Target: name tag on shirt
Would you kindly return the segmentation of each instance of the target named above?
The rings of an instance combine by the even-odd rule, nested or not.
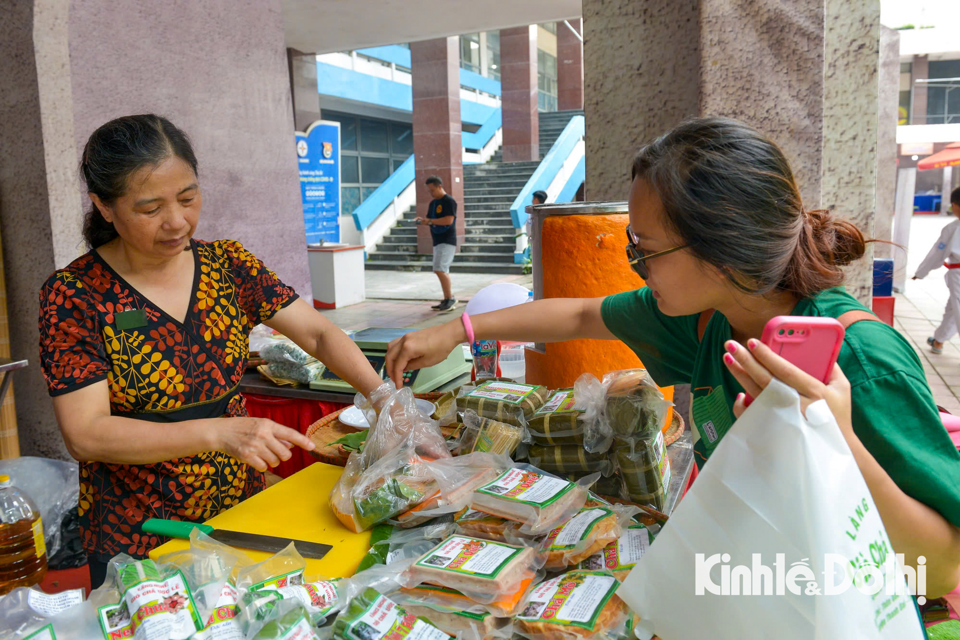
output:
[[[140,328],[147,326],[147,320],[145,310],[141,309],[135,309],[121,312],[115,314],[115,323],[118,329],[122,331]]]

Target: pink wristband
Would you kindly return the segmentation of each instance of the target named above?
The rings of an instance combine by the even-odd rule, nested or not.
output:
[[[475,341],[475,336],[473,328],[468,314],[465,312],[461,315],[461,320],[464,327],[467,338],[468,344],[472,345]]]

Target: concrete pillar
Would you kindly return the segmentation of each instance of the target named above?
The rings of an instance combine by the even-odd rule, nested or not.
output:
[[[290,84],[285,58],[280,0],[245,5],[225,14],[213,0],[158,6],[147,14],[134,4],[85,3],[66,0],[0,0],[0,55],[6,62],[0,78],[0,207],[13,357],[29,359],[29,369],[15,373],[17,414],[22,452],[27,455],[67,457],[38,364],[38,292],[46,277],[86,251],[80,240],[81,210],[88,206],[78,178],[79,152],[93,130],[111,118],[152,111],[165,115],[190,135],[198,156],[205,206],[196,237],[208,240],[227,238],[239,240],[304,296],[311,296],[294,140]],[[149,69],[150,91],[143,91],[144,69]],[[244,51],[243,56],[223,56],[223,51]],[[256,91],[250,91],[250,78],[256,78]]]
[[[443,180],[445,190],[458,202],[458,215],[456,221],[459,244],[465,235],[463,189],[459,64],[459,41],[457,36],[411,43],[413,115],[413,134],[416,176],[417,214],[425,216],[431,198],[425,184],[426,178],[435,174]],[[433,253],[429,227],[421,227],[418,232],[418,251],[422,254]]]
[[[698,115],[700,63],[698,37],[699,0],[660,0],[630,1],[583,0],[586,164],[585,195],[586,200],[627,200],[631,162],[640,146],[687,118]]]
[[[927,80],[929,77],[929,60],[927,55],[915,55],[912,62],[911,83],[912,81],[912,99],[911,116],[909,124],[914,125],[923,124],[927,124],[928,88],[925,82],[916,82],[919,80]]]
[[[910,231],[914,208],[914,202],[917,170],[915,166],[907,168],[900,168],[897,173],[897,183],[893,232],[893,242],[902,247],[909,247]],[[904,291],[907,279],[914,274],[907,272],[907,252],[898,250],[893,253],[895,261],[894,266],[894,288],[899,292]]]
[[[824,82],[823,151],[821,205],[835,214],[856,224],[867,238],[873,237],[876,208],[877,182],[878,105],[880,40],[880,6],[874,2],[851,3],[846,0],[826,0]],[[845,269],[845,285],[848,292],[870,308],[872,299],[872,284],[873,244],[868,244],[864,258]]]
[[[317,72],[316,55],[311,53],[304,53],[288,47],[286,50],[293,108],[294,123],[297,131],[303,132],[315,121],[321,119]]]
[[[872,232],[875,192],[877,120],[878,9],[873,6],[841,11],[842,0],[808,0],[785,4],[776,0],[697,0],[635,2],[600,0],[583,0],[584,31],[587,199],[624,200],[628,192],[630,163],[639,146],[694,115],[722,115],[744,120],[777,141],[791,162],[807,208],[827,206]],[[853,267],[848,275],[853,295],[866,296],[864,285],[873,269],[866,259]],[[846,151],[846,165],[841,166],[839,149]],[[849,162],[851,147],[856,147],[856,162]]]
[[[558,105],[558,110],[582,110],[584,105],[584,87],[582,27],[582,19],[568,20],[569,27],[563,22],[556,22],[557,40]],[[578,37],[574,30],[582,36]]]
[[[899,77],[900,71],[899,48],[899,32],[881,25],[880,32],[880,55],[878,92],[879,96],[877,162],[876,215],[874,235],[877,239],[888,242],[892,242],[896,192],[897,156],[896,132],[899,106]],[[897,250],[891,244],[879,243],[874,246],[875,257],[892,258]]]
[[[502,125],[503,134],[502,153],[504,162],[515,162],[539,160],[538,74],[537,67],[537,25],[500,30]]]

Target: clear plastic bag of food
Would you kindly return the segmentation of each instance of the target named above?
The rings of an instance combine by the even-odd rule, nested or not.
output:
[[[205,623],[201,618],[192,593],[181,570],[164,570],[151,559],[136,560],[122,553],[110,561],[108,575],[122,596],[116,605],[101,607],[99,611],[101,626],[106,637],[117,632],[122,637],[132,637],[138,640],[185,640],[204,628]]]
[[[458,455],[463,455],[475,452],[484,452],[508,456],[512,455],[523,439],[523,431],[520,427],[491,419],[479,417],[475,411],[467,409],[463,417],[463,428],[459,430],[457,440],[452,446],[452,450]]]
[[[333,637],[342,640],[400,640],[407,638],[414,640],[450,640],[451,636],[443,632],[427,621],[407,612],[389,598],[373,588],[366,588],[351,599],[345,610],[338,616],[333,625]]]
[[[617,441],[615,456],[623,487],[621,494],[637,504],[647,505],[661,511],[665,508],[667,492],[671,478],[671,467],[662,432],[658,431],[652,438],[637,438],[626,441]]]
[[[645,369],[633,369],[613,372],[606,374],[603,381],[604,393],[603,422],[614,438],[622,440],[643,439],[650,440],[665,427],[671,415],[672,402],[667,401]]]
[[[85,599],[83,589],[74,589],[54,594],[47,594],[36,587],[18,587],[0,598],[0,640],[16,638],[25,638],[47,624],[51,619],[70,608],[82,604]]]
[[[384,563],[389,566],[394,566],[398,563],[416,559],[434,547],[439,542],[455,532],[456,528],[451,516],[447,516],[418,527],[409,529],[395,528],[389,537],[375,544],[382,552]]]
[[[310,621],[308,612],[298,600],[278,598],[268,605],[263,604],[264,596],[256,602],[252,602],[242,609],[241,619],[254,610],[263,618],[256,620],[252,618],[244,621],[248,623],[244,637],[248,640],[319,640],[314,626]],[[270,593],[265,597],[275,597],[277,594]]]
[[[409,613],[426,620],[444,632],[461,640],[509,640],[513,633],[512,620],[508,617],[498,617],[486,609],[471,606],[466,608],[460,603],[455,603],[451,606],[442,605],[428,593],[413,589],[392,593],[389,597]]]
[[[512,461],[507,457],[478,452],[465,455],[433,461],[425,465],[425,473],[432,477],[437,485],[435,491],[425,499],[411,509],[397,516],[398,525],[405,528],[420,525],[440,516],[456,513],[469,504],[474,490],[494,479],[512,465]]]
[[[633,637],[633,616],[628,607],[615,593],[620,584],[616,578],[607,572],[597,572],[574,570],[543,582],[536,586],[527,597],[520,613],[514,619],[514,629],[517,634],[529,640],[576,640],[589,638],[603,640],[625,640]]]
[[[616,469],[609,453],[590,453],[583,446],[574,444],[553,446],[533,445],[528,449],[527,458],[532,465],[545,471],[559,476],[580,478],[593,473],[599,473],[604,477],[610,477]]]
[[[600,501],[588,500],[584,507],[568,521],[552,530],[541,542],[540,550],[545,556],[545,568],[551,571],[563,570],[573,566],[601,551],[608,545],[617,541],[623,533],[623,528],[640,509],[633,507],[608,504]]]
[[[470,504],[471,508],[521,523],[520,534],[535,535],[545,534],[577,513],[586,501],[588,490],[601,475],[595,473],[576,482],[565,480],[530,465],[520,463],[503,473],[493,481],[476,489]]]
[[[544,446],[569,445],[584,446],[585,428],[584,416],[586,412],[583,403],[578,403],[576,394],[574,389],[562,389],[554,392],[540,409],[536,411],[528,422],[527,429],[534,444]]]
[[[439,491],[439,486],[427,463],[432,461],[419,457],[411,447],[403,446],[388,453],[365,470],[361,472],[362,454],[353,454],[349,457],[343,473],[331,492],[330,505],[338,519],[351,531],[358,533],[407,511],[423,502]]]
[[[479,416],[520,427],[524,427],[537,410],[546,402],[548,391],[546,387],[493,380],[479,382],[475,387],[463,386],[457,399],[457,411],[462,414],[471,409]]]
[[[455,591],[475,603],[494,606],[501,615],[510,615],[519,603],[520,597],[536,580],[544,561],[532,546],[515,545],[454,534],[419,558],[407,569],[401,579],[404,588],[411,589],[426,584]]]
[[[625,527],[622,534],[617,540],[610,543],[601,550],[580,562],[577,568],[585,570],[598,571],[609,571],[622,582],[654,541],[656,533],[659,529],[658,525],[647,526],[639,523],[631,523]]]
[[[271,364],[279,364],[304,365],[313,359],[311,356],[295,343],[287,338],[282,339],[264,340],[259,350],[259,354],[261,358]]]
[[[295,546],[292,542],[285,549],[259,563],[248,566],[239,571],[237,578],[237,587],[242,591],[257,591],[269,588],[274,589],[287,586],[303,584],[306,562],[297,551]]]
[[[370,399],[360,394],[356,395],[355,402],[364,412],[371,427],[360,459],[362,471],[389,453],[404,444],[423,456],[434,459],[446,458],[451,456],[437,421],[423,415],[418,409],[411,389],[406,387],[398,391],[393,384],[388,382],[383,384],[370,394]]]
[[[474,537],[503,542],[508,542],[519,530],[521,523],[473,509],[468,507],[463,509],[454,516],[454,521],[457,533],[470,537]]]

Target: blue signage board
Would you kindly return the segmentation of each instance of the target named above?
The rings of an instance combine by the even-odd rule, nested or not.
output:
[[[307,243],[340,242],[339,222],[341,209],[340,200],[340,126],[339,122],[317,121],[309,126],[306,133],[296,132],[296,145]]]

